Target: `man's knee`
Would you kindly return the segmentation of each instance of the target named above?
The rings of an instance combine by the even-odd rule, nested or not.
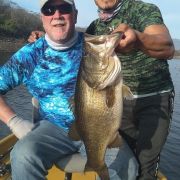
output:
[[[12,163],[18,163],[16,162],[27,163],[33,161],[38,157],[38,149],[37,144],[33,141],[26,140],[22,139],[23,140],[19,140],[15,145],[13,149],[10,154],[10,156]]]

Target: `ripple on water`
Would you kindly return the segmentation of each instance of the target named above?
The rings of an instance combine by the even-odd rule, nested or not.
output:
[[[171,60],[173,61],[169,61],[169,65],[172,78],[174,83],[176,95],[175,98],[175,106],[174,110],[173,119],[171,126],[170,132],[165,145],[162,151],[161,156],[161,160],[160,167],[162,171],[168,178],[168,180],[179,180],[180,178],[180,84],[180,61],[178,60]],[[8,93],[6,96],[8,102],[20,116],[27,119],[31,119],[32,109],[31,100],[31,96],[28,94],[26,89],[22,86],[21,86]],[[4,137],[5,136],[10,132],[8,128],[1,122],[0,123],[0,138]]]

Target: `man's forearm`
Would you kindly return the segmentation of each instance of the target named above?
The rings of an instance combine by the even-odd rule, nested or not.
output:
[[[3,122],[7,124],[7,123],[15,114],[15,113],[7,104],[2,96],[0,94],[0,118]]]
[[[141,50],[145,53],[153,57],[160,59],[170,59],[173,57],[175,49],[174,48],[173,42],[167,30],[161,26],[161,30],[162,32],[158,34],[157,32],[150,31],[151,27],[147,30],[144,31],[146,32],[140,32],[136,31],[137,39],[137,44],[140,50]],[[157,29],[159,28],[156,25]]]

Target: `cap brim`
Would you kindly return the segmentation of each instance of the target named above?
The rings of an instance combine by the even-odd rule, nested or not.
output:
[[[41,8],[50,0],[40,0],[40,6]],[[71,5],[75,4],[74,3],[74,1],[72,0],[61,0]]]

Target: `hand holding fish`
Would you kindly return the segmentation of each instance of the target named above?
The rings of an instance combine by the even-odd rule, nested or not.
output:
[[[160,59],[170,59],[173,57],[174,49],[173,43],[166,26],[158,25],[152,25],[145,28],[143,32],[134,29],[130,27],[126,24],[120,24],[112,33],[120,32],[124,33],[122,38],[119,42],[119,44],[116,49],[116,52],[124,53],[128,53],[134,49],[140,50],[144,53],[152,57]]]
[[[122,39],[120,39],[119,44],[116,49],[116,52],[125,53],[129,52],[136,48],[137,48],[137,38],[136,31],[131,28],[126,24],[121,24],[111,33],[122,32],[123,34]]]

